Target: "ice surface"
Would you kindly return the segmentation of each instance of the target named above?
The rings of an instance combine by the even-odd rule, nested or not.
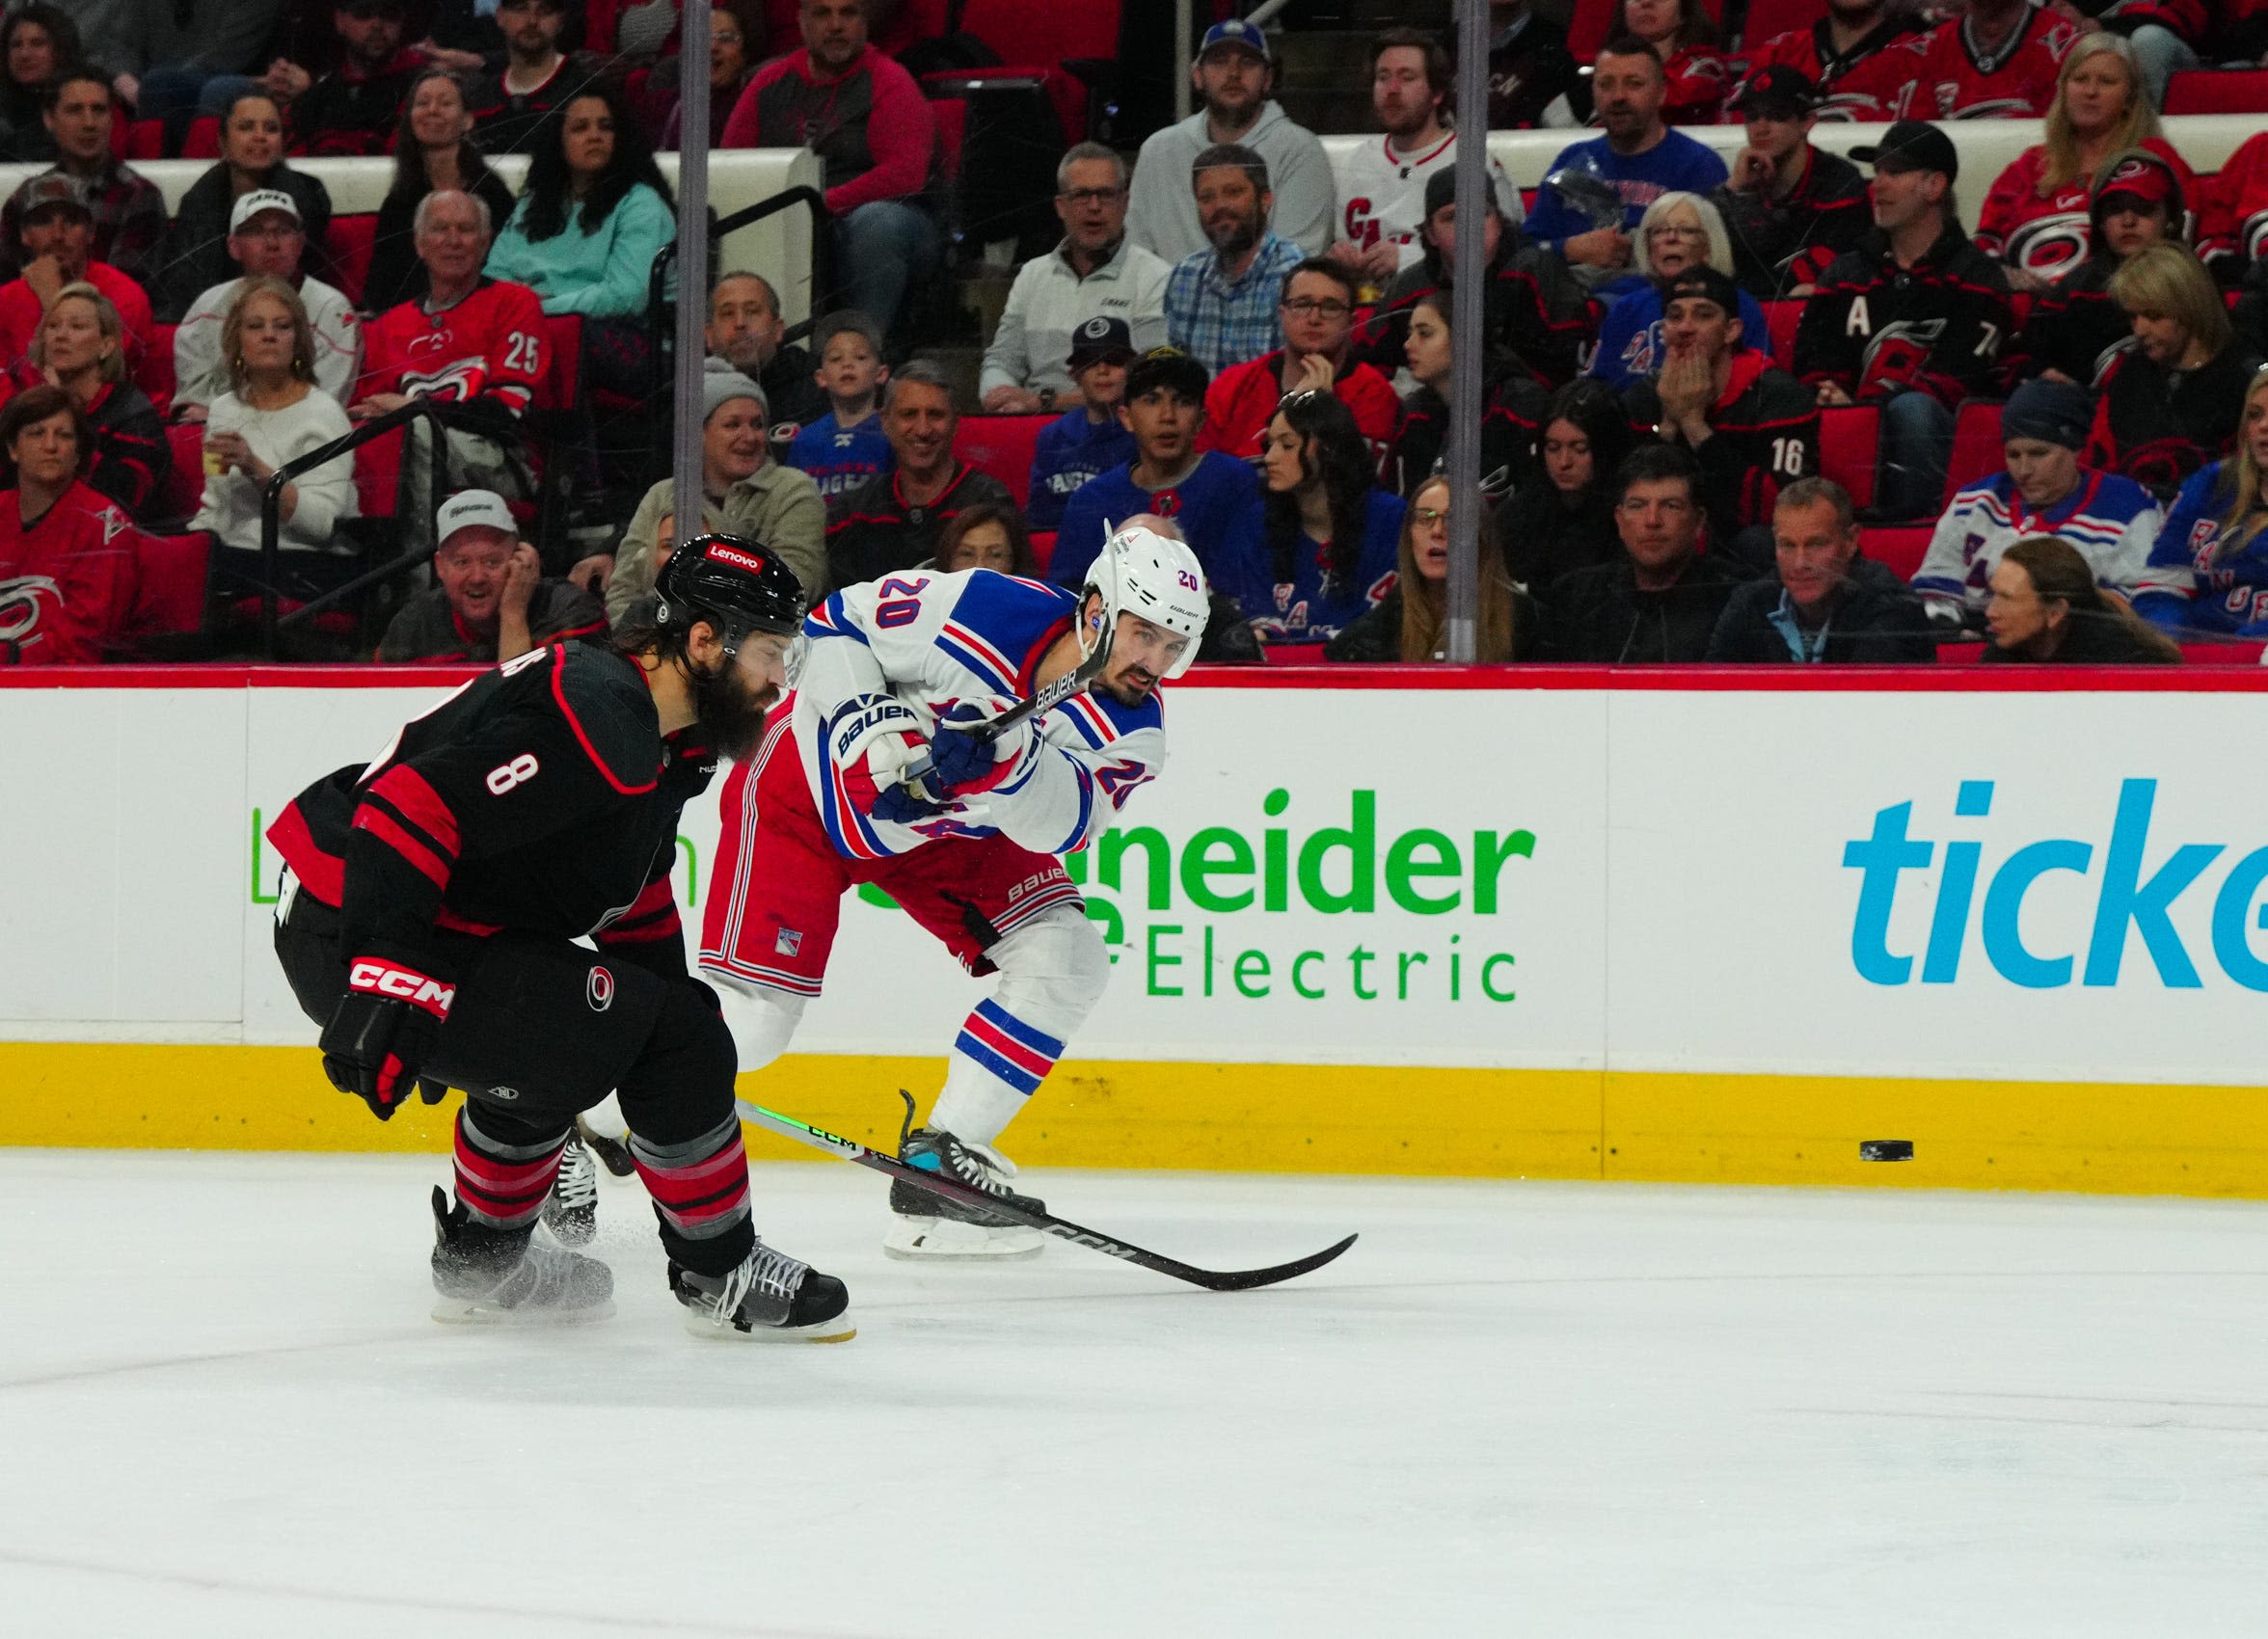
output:
[[[838,1348],[703,1346],[680,1330],[640,1190],[608,1180],[600,1208],[622,1311],[604,1326],[534,1334],[440,1327],[427,1320],[425,1190],[445,1167],[436,1159],[0,1152],[0,1631],[10,1635],[824,1636],[828,1639],[1167,1639],[1172,1636],[2268,1634],[2268,1211],[2254,1205],[2058,1197],[1026,1173],[1059,1211],[1211,1267],[1280,1260],[1359,1228],[1357,1249],[1318,1276],[1267,1292],[1211,1296],[1064,1246],[1029,1265],[938,1271],[882,1259],[880,1181],[832,1164],[759,1169],[760,1227],[850,1282],[861,1336]]]

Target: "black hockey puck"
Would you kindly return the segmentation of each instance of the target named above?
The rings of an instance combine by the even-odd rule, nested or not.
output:
[[[1876,1162],[1892,1162],[1912,1160],[1914,1153],[1913,1142],[1905,1140],[1862,1141],[1859,1146],[1859,1156],[1862,1161]]]

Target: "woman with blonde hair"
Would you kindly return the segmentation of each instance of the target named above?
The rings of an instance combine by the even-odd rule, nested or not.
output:
[[[2255,372],[2245,392],[2233,455],[2200,469],[2184,484],[2164,524],[2137,583],[2134,611],[2170,633],[2206,637],[2268,638],[2268,372]]]
[[[1986,617],[1988,638],[1984,660],[2056,664],[2173,663],[2181,659],[2177,644],[2136,615],[2120,596],[2101,590],[2089,561],[2069,543],[2055,536],[2030,536],[2010,545],[1991,574]]]
[[[1705,263],[1731,277],[1737,272],[1729,233],[1714,202],[1690,192],[1667,191],[1647,207],[1633,236],[1634,272],[1600,289],[1600,298],[1612,303],[1601,327],[1598,345],[1588,373],[1619,391],[1659,372],[1664,354],[1661,289],[1674,276]],[[1744,346],[1766,346],[1769,333],[1764,310],[1744,289],[1739,298]]]
[[[40,382],[68,391],[90,424],[91,445],[86,454],[85,482],[142,522],[171,459],[162,419],[148,398],[127,378],[124,327],[115,305],[92,283],[80,282],[63,286],[49,306],[31,342],[29,361]]]
[[[2039,292],[2086,261],[2092,248],[2091,191],[2094,177],[2114,153],[2143,148],[2173,165],[2185,197],[2194,197],[2194,177],[2185,161],[2161,135],[2157,113],[2148,96],[2133,45],[2120,35],[2099,31],[2081,35],[2065,59],[2043,124],[2043,141],[2021,153],[1996,179],[1982,208],[1974,240],[1980,250],[2004,261],[2012,290]]]
[[[2261,362],[2237,336],[2212,276],[2185,246],[2160,243],[2136,252],[2110,280],[2110,294],[2130,318],[2134,345],[2114,357],[2099,379],[2094,422],[2082,457],[2089,466],[2124,473],[2168,501],[2196,470],[2228,453],[2250,385]]]
[[[1439,474],[1418,485],[1403,517],[1398,549],[1398,581],[1380,605],[1351,623],[1325,646],[1328,660],[1370,662],[1436,662],[1445,660],[1450,487],[1447,477]],[[1498,542],[1491,509],[1481,505],[1478,549],[1480,578],[1475,658],[1483,664],[1532,658],[1541,619],[1536,605],[1512,584]]]
[[[248,280],[225,321],[222,346],[232,388],[211,405],[203,448],[207,478],[193,527],[216,536],[216,569],[252,590],[260,586],[261,494],[282,466],[347,435],[351,428],[343,408],[314,387],[314,336],[298,293],[279,279]],[[276,590],[300,598],[311,597],[342,580],[359,560],[355,544],[335,539],[339,520],[358,516],[351,456],[339,456],[293,478],[282,490],[279,511],[284,581]]]

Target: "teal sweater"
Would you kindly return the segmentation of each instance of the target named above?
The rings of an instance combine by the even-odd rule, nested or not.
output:
[[[577,314],[591,318],[619,318],[642,313],[646,308],[653,258],[675,236],[675,216],[650,185],[635,184],[595,232],[585,233],[579,206],[570,215],[565,229],[552,237],[531,243],[524,231],[529,202],[524,196],[491,248],[485,269],[492,278],[525,283],[537,291],[546,315]]]

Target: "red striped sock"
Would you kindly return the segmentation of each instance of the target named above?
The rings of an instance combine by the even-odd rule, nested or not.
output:
[[[749,1216],[749,1183],[744,1146],[737,1119],[728,1122],[703,1140],[665,1150],[649,1145],[634,1133],[630,1146],[635,1167],[666,1224],[688,1240],[709,1240]]]
[[[566,1141],[564,1133],[557,1142],[531,1155],[522,1149],[498,1142],[472,1125],[469,1110],[461,1111],[456,1127],[454,1162],[457,1196],[475,1219],[501,1228],[514,1229],[532,1225],[554,1186]]]

